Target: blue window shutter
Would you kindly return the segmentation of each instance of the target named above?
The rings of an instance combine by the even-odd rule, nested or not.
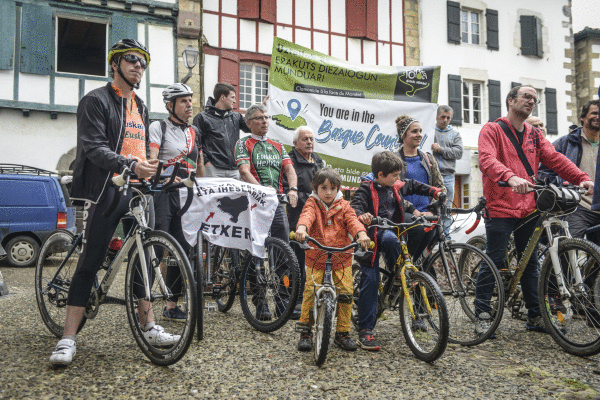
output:
[[[0,38],[3,38],[0,41],[0,69],[13,69],[14,53],[15,48],[16,10],[15,2],[11,0],[0,2]]]
[[[133,39],[137,40],[138,34],[138,22],[135,18],[116,15],[114,15],[111,19],[112,30],[110,47],[122,39]]]
[[[516,87],[518,86],[522,86],[522,84],[518,82],[511,82],[511,89]]]
[[[462,81],[461,76],[457,75],[448,75],[448,83],[449,87],[448,96],[448,102],[449,106],[453,109],[453,118],[450,123],[455,126],[459,126],[462,125]]]
[[[489,121],[494,121],[502,116],[501,113],[501,106],[502,108],[500,81],[492,80],[488,80],[489,105]]]
[[[23,3],[22,8],[21,51],[21,72],[24,73],[46,75],[50,74],[53,68],[54,52],[54,45],[53,12],[50,7],[28,3]]]

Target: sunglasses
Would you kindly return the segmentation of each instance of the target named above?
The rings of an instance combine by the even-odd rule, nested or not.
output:
[[[123,59],[129,63],[134,64],[135,64],[139,61],[142,68],[145,69],[147,68],[147,63],[145,57],[138,57],[132,54],[126,54],[122,56],[122,60]]]

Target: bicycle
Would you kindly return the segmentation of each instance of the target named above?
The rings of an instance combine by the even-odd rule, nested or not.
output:
[[[351,249],[356,249],[353,256],[361,258],[372,256],[372,252],[367,252],[361,249],[359,243],[356,242],[342,248],[324,246],[315,239],[307,235],[305,242],[297,242],[302,250],[308,250],[313,248],[308,245],[308,241],[314,244],[320,249],[327,253],[327,259],[325,263],[325,270],[323,280],[321,284],[315,282],[314,288],[315,294],[315,299],[312,314],[312,341],[314,345],[314,359],[316,365],[322,365],[326,360],[334,318],[337,314],[337,305],[341,297],[345,297],[340,292],[340,288],[333,282],[332,275],[332,269],[333,265],[332,256],[335,253],[344,253]],[[306,328],[297,324],[296,331],[303,333]],[[290,239],[295,240],[295,232],[290,232]],[[375,246],[371,241],[371,249]]]
[[[514,274],[510,280],[506,298],[507,305],[512,307],[518,300],[519,293],[518,284],[528,262],[544,230],[549,238],[548,254],[544,259],[540,272],[538,283],[538,299],[545,328],[558,345],[570,353],[581,356],[590,356],[600,353],[600,297],[595,289],[595,278],[591,282],[590,277],[597,276],[600,269],[600,248],[587,240],[571,238],[567,222],[558,218],[574,210],[574,208],[566,211],[550,209],[542,211],[537,208],[527,219],[517,226],[517,229],[532,219],[537,218],[535,229],[525,249]],[[571,185],[564,185],[564,189],[583,193],[587,190]],[[552,185],[534,185],[532,190],[541,191],[548,190]],[[562,235],[552,230],[553,225],[559,227]],[[507,186],[507,182],[500,182],[499,186]]]
[[[435,278],[445,299],[450,321],[449,342],[466,346],[473,346],[481,343],[491,337],[502,319],[504,299],[504,288],[500,274],[484,251],[470,244],[458,243],[446,239],[443,224],[439,223],[435,225],[436,233],[432,242],[428,247],[430,252],[419,260],[423,270]],[[477,317],[474,309],[476,280],[480,265],[484,261],[492,267],[489,286],[491,294],[490,305],[492,310],[489,321],[490,325],[485,332],[476,332],[474,328]],[[431,203],[427,208],[436,215],[443,216],[450,213],[463,214],[476,213],[476,218],[473,226],[465,231],[466,235],[473,232],[480,222],[482,215],[486,209],[486,201],[482,196],[472,209],[448,208],[445,201],[441,200]]]
[[[192,341],[196,318],[196,299],[191,268],[189,262],[180,245],[167,233],[151,229],[148,225],[146,214],[148,207],[147,195],[171,188],[178,170],[177,165],[167,183],[160,183],[162,163],[159,163],[157,175],[149,182],[144,180],[132,181],[136,177],[126,167],[121,174],[112,178],[113,184],[121,188],[124,196],[130,188],[135,193],[129,203],[130,211],[123,217],[132,221],[132,228],[127,232],[122,246],[112,260],[108,259],[97,275],[78,332],[82,329],[88,319],[95,319],[102,304],[117,304],[126,306],[129,324],[136,342],[144,354],[154,363],[160,365],[172,365],[184,356]],[[52,334],[60,338],[63,334],[67,298],[72,278],[78,261],[83,235],[79,234],[73,237],[58,230],[44,242],[36,268],[35,279],[36,298],[43,321]],[[142,306],[141,301],[151,303],[148,313],[160,309],[175,296],[180,297],[187,318],[185,322],[174,323],[162,318],[162,312],[153,313],[157,323],[179,336],[179,340],[172,345],[166,346],[149,342],[144,336],[138,311]],[[174,293],[165,285],[166,263],[178,266],[182,291]],[[122,266],[127,261],[125,277],[125,294],[123,299],[107,295]],[[105,215],[110,215],[118,204],[121,196],[117,191]],[[185,182],[187,186],[192,185],[195,176],[193,172]]]
[[[429,229],[434,226],[426,221],[437,220],[437,217],[422,216],[409,223],[396,223],[380,217],[375,217],[368,228],[395,229],[401,245],[402,250],[394,266],[394,272],[388,274],[387,279],[380,284],[380,296],[377,318],[381,316],[384,310],[388,308],[398,308],[403,334],[408,345],[415,356],[422,361],[433,362],[443,355],[447,346],[449,335],[449,320],[447,308],[442,292],[436,282],[429,274],[418,270],[412,262],[403,234],[409,229],[418,225],[426,225]],[[354,300],[358,302],[360,284],[355,281]],[[355,312],[352,322],[356,324],[357,316]]]
[[[198,324],[198,340],[202,339],[204,330],[203,315],[206,287],[212,284],[212,295],[216,301],[220,311],[227,312],[233,304],[236,292],[235,288],[239,286],[240,305],[244,316],[253,328],[262,332],[272,332],[281,328],[289,319],[294,310],[300,286],[300,272],[297,260],[289,244],[278,238],[268,236],[265,241],[266,258],[255,257],[248,250],[243,253],[236,249],[231,249],[212,244],[204,238],[202,232],[198,232],[196,244],[191,252],[194,263],[194,274],[197,280],[197,295],[200,306]],[[287,199],[285,195],[278,195],[278,201],[286,203]],[[262,312],[265,308],[269,312]]]

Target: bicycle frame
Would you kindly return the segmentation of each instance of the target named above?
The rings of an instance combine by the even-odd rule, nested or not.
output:
[[[332,268],[331,253],[328,253],[328,259],[326,262],[326,267],[324,275],[323,283],[321,284],[314,283],[315,299],[313,306],[313,315],[317,315],[317,311],[321,301],[321,295],[326,292],[331,293],[334,299],[334,310],[333,315],[336,315],[339,292],[339,288],[333,284],[332,275]]]

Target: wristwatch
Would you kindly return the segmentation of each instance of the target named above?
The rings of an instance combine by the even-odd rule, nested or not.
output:
[[[298,189],[295,185],[294,187],[290,187],[288,191],[288,192],[293,190],[297,192],[298,192]]]

